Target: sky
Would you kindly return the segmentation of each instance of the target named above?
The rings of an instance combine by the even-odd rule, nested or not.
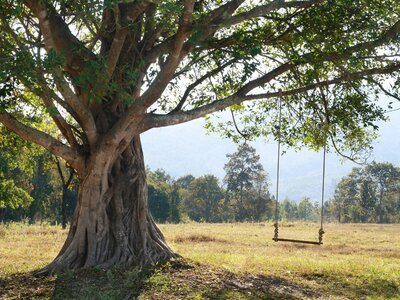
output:
[[[230,140],[221,138],[218,134],[207,135],[204,126],[205,122],[202,118],[191,122],[170,127],[154,129],[142,134],[143,147],[146,165],[152,170],[162,168],[174,178],[190,174],[196,177],[208,174],[214,174],[222,181],[225,173],[223,168],[227,161],[226,154],[236,152],[236,144]],[[304,197],[309,197],[314,201],[320,201],[322,184],[322,166],[323,154],[305,150],[298,152],[289,149],[281,158],[279,188],[279,199],[287,198],[297,201]],[[374,144],[374,149],[369,161],[390,162],[400,167],[400,110],[388,114],[390,121],[380,123],[379,137]],[[349,161],[344,161],[334,153],[328,153],[326,160],[326,199],[332,197],[337,183],[357,165]],[[261,140],[251,143],[260,156],[260,161],[267,172],[270,180],[270,191],[275,195],[277,151],[277,146],[276,142],[267,143]]]

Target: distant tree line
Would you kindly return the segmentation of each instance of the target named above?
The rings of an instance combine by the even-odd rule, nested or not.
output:
[[[259,157],[251,146],[245,144],[239,146],[237,152],[227,155],[228,161],[225,166],[226,175],[222,182],[215,176],[211,174],[196,177],[189,174],[174,180],[166,171],[160,169],[153,171],[147,168],[148,186],[148,204],[153,216],[157,222],[166,222],[175,223],[191,221],[200,222],[223,222],[264,221],[272,218],[272,200],[268,188],[268,177],[259,161]],[[56,159],[46,152],[9,134],[0,139],[0,221],[13,221],[26,220],[30,222],[44,221],[62,224],[71,219],[77,198],[77,180],[67,165]]]
[[[247,144],[238,145],[237,151],[227,155],[227,161],[224,168],[225,175],[222,181],[212,174],[196,177],[189,174],[175,179],[164,170],[151,170],[147,167],[148,187],[148,204],[155,220],[160,223],[199,222],[223,222],[266,221],[275,219],[275,201],[269,190],[269,179],[261,164],[254,148]],[[78,182],[70,168],[61,161],[39,148],[17,138],[0,127],[0,221],[15,221],[26,220],[30,222],[44,221],[66,225],[67,221],[71,219],[76,203]],[[391,223],[400,222],[400,170],[391,164],[374,162],[362,168],[355,168],[338,183],[333,198],[326,201],[324,207],[326,220],[344,223],[353,222],[366,222]],[[307,197],[297,201],[285,199],[279,203],[279,219],[291,221],[296,220],[315,221],[320,218],[321,205]]]
[[[325,201],[324,210],[324,219],[329,222],[350,223],[400,223],[400,168],[396,168],[393,164],[373,162],[362,167],[353,168],[351,172],[340,180],[335,189],[334,197]],[[321,210],[320,202],[313,202],[308,198],[303,198],[298,202],[285,199],[280,203],[279,210],[280,219],[291,221],[296,220],[316,221],[320,218]]]
[[[0,127],[0,221],[14,221],[27,220],[30,222],[45,221],[66,225],[67,221],[71,219],[76,202],[77,190],[77,182],[76,178],[70,169],[63,162],[58,160],[48,152],[39,147],[26,142],[11,133],[4,131],[4,128]]]
[[[241,144],[235,153],[227,155],[228,161],[224,167],[226,174],[222,182],[215,176],[211,174],[204,175],[196,178],[192,175],[187,175],[174,180],[164,170],[148,171],[148,177],[149,207],[155,219],[159,222],[169,222],[176,223],[184,221],[207,222],[225,222],[264,221],[272,218],[273,210],[273,202],[268,189],[268,177],[261,164],[254,148],[246,144]]]
[[[330,220],[342,223],[364,222],[373,223],[400,223],[400,169],[389,163],[381,163],[373,162],[361,168],[355,168],[346,176],[342,178],[336,187],[334,197],[326,203],[326,208],[327,214]]]
[[[280,220],[289,221],[315,221],[319,220],[321,211],[321,207],[319,203],[311,201],[311,198],[305,197],[298,202],[286,198],[280,203],[279,208],[279,214]]]

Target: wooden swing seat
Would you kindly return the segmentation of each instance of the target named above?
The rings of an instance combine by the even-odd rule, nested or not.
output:
[[[321,245],[324,243],[315,241],[300,240],[296,239],[278,238],[274,238],[272,239],[276,242],[280,241],[282,242],[286,242],[301,243],[306,244]]]

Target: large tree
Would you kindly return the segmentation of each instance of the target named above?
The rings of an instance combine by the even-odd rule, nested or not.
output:
[[[260,157],[254,148],[246,143],[239,145],[235,153],[231,154],[227,154],[228,161],[224,167],[225,173],[224,181],[227,191],[227,198],[234,205],[235,216],[237,221],[252,220],[260,221],[266,214],[267,204],[270,200],[268,186],[267,175],[260,162]]]
[[[398,198],[400,178],[398,169],[390,163],[378,163],[374,161],[362,168],[355,168],[346,176],[341,179],[336,188],[334,197],[330,202],[333,206],[335,213],[337,213],[339,222],[373,222],[382,223],[391,220],[395,220],[399,212],[397,208],[400,203]]]
[[[377,163],[374,161],[366,167],[366,172],[371,178],[376,183],[378,191],[377,196],[378,200],[377,215],[377,222],[382,223],[384,222],[384,210],[383,200],[385,192],[395,191],[398,184],[400,180],[399,175],[399,170],[394,167],[391,163]]]
[[[184,204],[189,217],[193,220],[198,222],[203,221],[210,223],[211,222],[221,222],[220,214],[221,206],[223,198],[223,189],[220,187],[218,178],[213,175],[205,175],[200,177],[193,180],[189,186],[187,198],[185,199]]]
[[[244,122],[250,126],[246,133],[254,136],[277,132],[274,126],[253,126],[272,120],[278,95],[284,96],[281,133],[290,146],[299,141],[319,147],[329,139],[338,152],[348,147],[351,151],[363,148],[371,137],[365,130],[383,117],[383,112],[368,94],[375,86],[397,97],[383,81],[391,74],[398,74],[399,60],[400,5],[397,0],[380,1],[376,0],[310,0],[298,1],[192,0],[172,1],[135,0],[131,1],[101,0],[1,0],[0,5],[0,93],[1,97],[0,122],[22,138],[41,145],[67,162],[76,172],[79,179],[79,199],[67,239],[59,254],[44,271],[55,272],[82,267],[120,265],[142,265],[174,257],[174,252],[169,248],[148,211],[145,168],[139,134],[154,128],[168,126],[190,121],[227,108],[243,111]],[[59,132],[48,132],[35,125],[35,116],[45,113],[50,115]]]

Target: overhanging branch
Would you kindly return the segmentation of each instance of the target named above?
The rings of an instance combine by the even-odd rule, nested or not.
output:
[[[301,1],[291,1],[287,2],[277,0],[279,1],[273,1],[265,5],[258,6],[246,12],[235,15],[228,19],[223,21],[220,26],[223,27],[227,27],[235,25],[243,22],[250,19],[260,17],[267,15],[273,11],[283,8],[301,8],[305,9],[310,7],[316,4],[323,2],[323,0]]]
[[[222,99],[214,101],[201,107],[186,111],[181,111],[171,114],[164,115],[150,114],[147,117],[145,121],[146,125],[146,129],[169,126],[187,122],[200,118],[217,111],[220,111],[227,108],[232,105],[239,104],[246,101],[273,99],[279,97],[280,93],[279,91],[259,94],[241,95],[240,92]],[[381,74],[389,74],[400,70],[400,62],[387,67],[370,69],[355,73],[351,73],[329,80],[312,84],[297,88],[284,91],[281,92],[281,96],[288,96],[300,94],[317,88],[336,84],[351,81],[362,79],[366,76]]]
[[[75,169],[79,169],[81,165],[82,160],[78,153],[56,139],[49,135],[43,132],[31,127],[24,124],[19,121],[10,114],[3,110],[0,113],[0,122],[10,130],[12,131],[22,138],[26,140],[42,146],[55,155],[62,157],[66,161]]]

